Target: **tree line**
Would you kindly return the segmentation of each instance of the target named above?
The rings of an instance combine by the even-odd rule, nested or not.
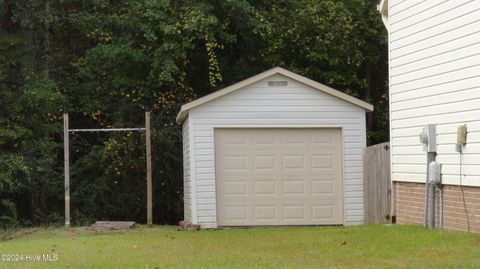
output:
[[[144,111],[152,111],[154,223],[177,223],[183,216],[183,195],[181,127],[175,123],[175,116],[182,104],[275,66],[280,66],[372,103],[376,110],[367,116],[368,142],[372,144],[388,140],[388,112],[386,34],[375,7],[376,0],[95,0],[75,1],[53,0],[0,0],[0,226],[63,224],[63,161],[62,112],[69,112],[71,128],[137,127],[143,125]],[[73,225],[84,225],[100,219],[145,221],[146,213],[144,135],[137,133],[83,133],[71,135],[71,212]]]

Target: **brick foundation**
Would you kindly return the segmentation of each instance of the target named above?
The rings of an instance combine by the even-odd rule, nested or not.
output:
[[[480,232],[480,187],[463,187],[452,185],[443,185],[443,228],[453,230]],[[394,182],[395,186],[396,221],[400,224],[424,224],[424,210],[425,184],[421,183],[398,182]],[[439,193],[436,194],[436,227],[439,227],[440,221],[440,204]]]

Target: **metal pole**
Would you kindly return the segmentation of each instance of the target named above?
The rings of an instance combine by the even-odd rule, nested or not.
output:
[[[69,129],[69,132],[115,132],[132,131],[145,131],[145,128],[98,128],[96,129]]]
[[[429,182],[430,164],[429,166],[430,163],[435,161],[435,156],[437,155],[433,152],[429,152],[427,155],[427,165],[426,182],[425,203],[425,212],[424,227],[428,227],[433,228],[435,225],[435,192],[435,188],[434,184]]]
[[[439,225],[438,225],[440,229],[443,229],[443,196],[443,187],[441,186],[439,186]]]
[[[69,158],[69,134],[68,130],[69,126],[69,120],[68,113],[63,113],[64,127],[64,177],[65,207],[65,227],[68,228],[70,227],[70,179]]]
[[[145,126],[146,148],[146,159],[147,179],[146,177],[147,183],[147,223],[148,225],[152,225],[152,175],[151,152],[151,143],[150,116],[150,112],[145,112]]]
[[[431,182],[429,185],[429,219],[428,217],[429,225],[427,225],[431,228],[434,228],[435,226],[435,189],[436,191],[435,183]]]
[[[424,205],[425,203],[424,210],[424,225],[423,225],[425,228],[428,227],[428,218],[429,192],[429,178],[428,180],[429,169],[428,162],[429,164],[428,158],[428,154],[427,157],[427,162],[426,177],[425,186],[425,190]]]
[[[422,136],[422,143],[425,134],[427,137],[426,145],[427,157],[426,181],[425,190],[425,206],[424,223],[424,227],[429,227],[433,228],[435,224],[435,211],[435,184],[429,182],[430,163],[435,161],[436,153],[437,149],[436,126],[435,124],[429,124],[424,128],[424,132]]]

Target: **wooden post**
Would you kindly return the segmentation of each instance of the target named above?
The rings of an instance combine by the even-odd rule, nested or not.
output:
[[[65,184],[64,188],[65,194],[65,227],[68,228],[70,227],[70,180],[69,157],[69,120],[68,113],[63,113],[64,127],[64,178]]]
[[[152,225],[152,175],[151,152],[151,143],[150,120],[150,112],[145,112],[145,126],[146,148],[146,159],[147,179],[146,177],[147,183],[147,223],[148,225]]]

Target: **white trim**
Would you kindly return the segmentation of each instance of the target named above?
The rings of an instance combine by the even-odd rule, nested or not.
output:
[[[365,181],[364,177],[365,173],[363,163],[364,163],[364,159],[363,150],[367,148],[367,115],[364,115],[362,123],[361,131],[362,133],[362,147],[363,145],[362,153],[359,155],[361,156],[362,180],[363,184],[362,185],[362,199],[361,201],[363,209],[363,214],[362,212],[363,218],[362,223],[365,224],[365,196],[364,181]]]
[[[344,93],[327,86],[279,67],[276,67],[244,80],[225,88],[202,97],[186,104],[182,105],[181,109],[176,118],[177,123],[180,123],[184,121],[188,114],[189,110],[220,97],[245,87],[251,84],[276,74],[280,74],[318,90],[336,97],[363,108],[368,111],[373,111],[373,105]]]
[[[341,155],[340,153],[341,161],[341,169],[342,193],[342,199],[343,203],[342,207],[343,211],[343,226],[348,226],[347,217],[348,216],[346,206],[347,205],[346,200],[346,194],[345,173],[345,155],[344,157],[345,152],[344,133],[344,129],[343,127],[339,127],[341,134]]]
[[[213,174],[214,184],[215,206],[215,222],[214,224],[217,229],[218,225],[218,201],[217,184],[217,180],[216,176],[217,174],[216,155],[216,151],[215,134],[215,130],[223,127],[212,126],[212,130],[213,148]],[[238,128],[236,127],[225,127],[228,128]]]
[[[389,28],[389,1],[387,0],[381,0],[379,4],[377,6],[377,10],[380,14],[381,12],[382,20],[388,32]]]
[[[189,151],[190,165],[191,197],[191,215],[192,213],[191,220],[192,224],[198,224],[197,201],[196,175],[195,166],[195,156],[194,133],[194,123],[193,125],[194,120],[191,114],[188,122],[189,134],[188,140],[189,142]]]
[[[391,181],[393,181],[393,152],[392,148],[393,144],[392,142],[393,136],[393,131],[391,117],[392,119],[392,113],[391,109],[392,105],[392,101],[391,82],[391,34],[389,31],[387,34],[387,45],[388,69],[387,67],[388,73],[388,94],[389,98],[388,99],[389,105],[388,103],[389,112],[388,110],[389,116],[389,139],[390,145],[389,156],[390,160],[389,164],[390,172],[390,177]],[[389,9],[391,4],[387,2],[387,8]],[[394,190],[393,183],[394,182],[391,182],[392,188],[392,190]],[[397,195],[394,193],[392,193],[392,195]],[[392,213],[396,214],[395,212]]]
[[[380,13],[387,12],[388,14],[388,7],[389,1],[387,0],[381,0],[377,6],[377,11],[379,11]]]
[[[213,129],[224,128],[267,128],[265,129],[272,128],[299,128],[297,129],[306,128],[343,128],[343,125],[314,125],[316,124],[310,125],[295,125],[291,124],[285,125],[271,124],[273,125],[260,124],[256,125],[248,124],[241,124],[237,125],[217,125],[213,126]]]

